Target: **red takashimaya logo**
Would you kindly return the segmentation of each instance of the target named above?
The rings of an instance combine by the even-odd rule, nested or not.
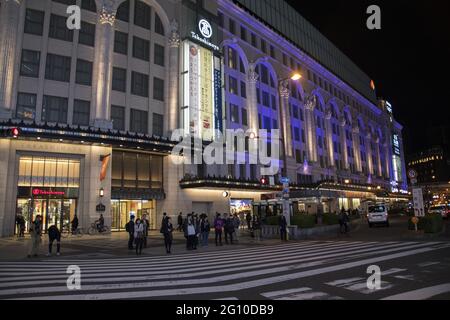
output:
[[[60,196],[64,196],[65,194],[65,192],[63,191],[55,191],[47,190],[37,189],[33,189],[32,192],[33,195],[36,196],[48,195],[55,196],[59,195]]]

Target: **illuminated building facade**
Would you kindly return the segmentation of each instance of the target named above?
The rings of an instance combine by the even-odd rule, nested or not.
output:
[[[260,166],[251,164],[223,165],[175,165],[174,160],[172,135],[177,129],[203,139],[207,145],[223,129],[283,129],[281,141],[285,154],[280,162],[291,183],[291,211],[313,211],[320,207],[329,212],[337,211],[340,207],[355,208],[365,199],[407,190],[401,131],[402,127],[393,119],[390,104],[376,99],[373,82],[321,34],[283,1],[202,0],[0,0],[0,236],[13,235],[15,215],[22,213],[28,221],[38,214],[45,216],[46,225],[64,225],[77,214],[84,229],[102,213],[113,230],[123,230],[130,215],[149,215],[152,229],[157,229],[163,211],[175,217],[179,212],[216,213],[253,211],[262,215],[280,212],[277,196],[281,191],[281,174],[267,178],[268,184],[261,184]],[[67,29],[67,6],[75,4],[81,8],[81,30]],[[288,80],[293,72],[300,72],[302,80]]]

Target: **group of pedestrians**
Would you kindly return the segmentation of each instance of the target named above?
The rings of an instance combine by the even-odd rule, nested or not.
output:
[[[37,215],[34,221],[31,221],[29,231],[31,239],[31,242],[28,255],[29,258],[33,257],[37,257],[42,239],[42,217],[39,215]],[[49,236],[48,251],[47,256],[52,256],[52,250],[53,244],[56,240],[57,246],[57,250],[56,255],[59,256],[61,248],[61,233],[59,229],[54,225],[53,225],[48,228],[47,232],[48,238]]]
[[[198,246],[200,245],[207,248],[211,226],[211,225],[206,214],[199,215],[192,213],[187,215],[185,219],[182,218],[181,212],[178,218],[178,230],[181,230],[184,234],[186,241],[186,250],[197,250]]]
[[[146,215],[141,216],[143,217],[135,220],[135,216],[131,214],[130,221],[126,224],[125,228],[129,235],[128,246],[128,250],[135,250],[137,255],[142,255],[142,249],[147,247],[148,238],[149,230],[149,221]]]

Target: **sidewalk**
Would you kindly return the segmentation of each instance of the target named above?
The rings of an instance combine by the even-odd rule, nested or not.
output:
[[[26,259],[30,260],[55,259],[85,259],[125,257],[136,257],[135,251],[128,250],[128,234],[124,232],[120,232],[103,235],[101,235],[61,238],[61,257],[56,257],[56,241],[53,245],[53,257],[45,257],[48,249],[48,236],[43,234],[39,257],[35,258],[27,258],[30,242],[30,236],[20,239],[16,237],[0,239],[0,261],[22,260]],[[214,232],[210,233],[209,246],[205,247],[198,246],[198,250],[193,252],[213,252],[227,250],[243,249],[255,246],[279,244],[280,240],[274,239],[257,241],[249,236],[248,230],[241,230],[240,235],[239,242],[229,245],[225,244],[224,235],[222,239],[223,246],[216,247],[214,239]],[[150,233],[148,241],[148,248],[143,250],[142,256],[166,256],[163,236],[157,230]],[[172,249],[173,255],[192,254],[193,251],[186,251],[186,241],[183,233],[175,232]]]

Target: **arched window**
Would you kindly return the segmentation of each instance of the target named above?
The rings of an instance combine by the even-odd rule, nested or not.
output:
[[[149,30],[151,29],[151,7],[142,1],[137,0],[135,1],[134,24],[136,25],[146,29]]]
[[[269,64],[263,63],[259,63],[256,68],[256,72],[257,72],[259,76],[257,84],[257,96],[259,116],[259,128],[269,130],[274,129],[279,129],[278,108],[278,90],[275,85],[274,73],[273,69]]]
[[[163,24],[161,19],[157,13],[155,13],[155,24],[154,29],[155,33],[159,34],[163,36],[165,35],[165,32]]]
[[[92,12],[96,12],[97,11],[96,6],[95,0],[82,0],[81,4],[81,8]]]
[[[116,15],[116,18],[122,21],[129,22],[130,8],[130,1],[128,0],[126,0],[118,7]]]

